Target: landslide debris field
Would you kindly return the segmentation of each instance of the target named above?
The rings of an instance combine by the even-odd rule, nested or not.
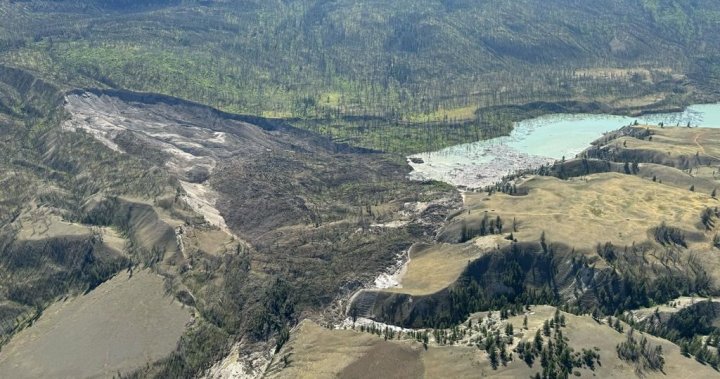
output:
[[[0,3],[0,377],[242,378],[271,377],[530,377],[720,377],[720,303],[711,299],[719,294],[720,213],[717,197],[720,133],[706,129],[634,125],[606,135],[580,156],[513,175],[479,192],[462,193],[446,182],[412,180],[405,156],[509,134],[515,122],[549,114],[613,114],[629,116],[679,111],[688,104],[708,104],[720,100],[720,3],[716,0],[619,0],[592,2],[561,0],[497,2],[462,0],[254,0],[232,1],[156,0],[25,0]],[[413,160],[442,173],[450,166],[457,183],[492,183],[483,172],[497,174],[537,159],[505,147],[488,166],[464,170],[449,158],[443,167]]]
[[[65,376],[122,375],[174,377],[198,376],[224,357],[236,362],[228,369],[248,375],[262,371],[274,349],[303,314],[317,314],[330,308],[329,317],[341,317],[330,307],[356,289],[369,283],[417,240],[429,243],[449,209],[459,206],[461,198],[451,187],[437,183],[414,183],[405,178],[411,168],[393,156],[346,146],[276,121],[227,114],[200,105],[165,96],[118,91],[74,91],[66,94],[25,72],[17,70],[1,78],[4,97],[1,140],[8,147],[0,152],[0,233],[0,320],[4,367],[33,375]],[[134,344],[92,328],[113,322],[126,335],[143,334]],[[135,285],[146,267],[153,272],[152,285]],[[134,278],[121,286],[118,272],[135,271]],[[256,354],[253,361],[237,360],[237,350]],[[28,365],[36,351],[44,354],[30,370]],[[117,299],[109,309],[95,310],[108,299]],[[36,121],[30,125],[20,121],[31,114]],[[83,361],[95,355],[104,357],[86,365]]]
[[[3,152],[3,198],[2,295],[3,355],[0,368],[53,376],[103,376],[111,371],[140,376],[247,375],[294,376],[362,376],[369,372],[406,376],[531,375],[552,365],[585,375],[629,375],[713,371],[713,355],[692,345],[693,337],[712,334],[718,308],[675,297],[717,294],[716,176],[715,140],[720,130],[642,126],[626,127],[599,140],[579,157],[519,175],[482,191],[460,195],[448,185],[408,181],[409,166],[385,154],[348,147],[277,121],[231,115],[170,97],[116,91],[76,91],[48,99],[32,92],[43,82],[27,77],[29,83],[6,101],[37,107],[47,126],[28,128],[7,112],[2,137],[11,147]],[[650,346],[664,346],[661,368],[655,352],[639,361],[618,354],[618,345],[639,346],[642,332],[653,333]],[[393,277],[399,283],[386,289],[363,289],[407,256],[408,260]],[[563,309],[566,324],[545,332],[544,319],[554,318],[554,308],[526,304],[553,304]],[[150,345],[106,336],[110,330],[93,326],[112,324],[127,337],[140,332]],[[702,314],[704,327],[688,332],[680,325]],[[526,351],[541,324],[544,343]],[[560,343],[569,355],[542,352]],[[82,363],[88,354],[102,356],[92,366]],[[143,314],[142,323],[120,314]],[[339,325],[347,330],[329,330],[319,325]],[[62,349],[59,341],[70,338],[74,343]],[[631,322],[639,334],[627,337]],[[648,310],[664,303],[658,316]],[[36,194],[25,191],[29,185],[40,189]],[[87,332],[75,338],[82,323]],[[33,140],[31,146],[12,141]]]
[[[533,342],[537,327],[554,312],[542,307],[523,308],[524,303],[566,304],[562,308],[582,316],[565,315],[568,325],[561,330],[576,353],[588,348],[599,353],[601,365],[576,367],[582,376],[619,377],[637,376],[664,377],[717,376],[714,349],[685,347],[681,355],[678,345],[689,344],[699,335],[713,334],[719,308],[702,300],[678,295],[717,295],[720,276],[720,244],[717,229],[720,202],[716,196],[719,158],[715,157],[720,130],[714,129],[637,125],[606,135],[576,158],[518,175],[483,191],[465,193],[463,207],[450,215],[432,244],[417,244],[410,250],[408,263],[396,274],[398,285],[386,289],[364,290],[355,295],[347,308],[348,320],[335,330],[304,323],[273,361],[273,376],[357,377],[366,374],[361,369],[403,375],[399,370],[412,370],[412,376],[443,377],[452,372],[454,377],[489,376],[526,377],[546,368],[524,362],[522,352],[515,351],[512,359],[494,369],[488,344],[493,344],[493,329],[505,333],[508,321],[516,332],[501,350],[514,351],[519,340]],[[651,344],[662,345],[665,362],[662,370],[639,366],[619,355],[618,344],[630,341],[628,321],[632,326],[664,338],[648,337]],[[701,326],[689,332],[680,326],[689,319]],[[604,315],[619,314],[623,321],[608,319]],[[483,320],[487,315],[488,310],[496,312],[493,320]],[[398,360],[408,360],[413,363],[400,367]],[[529,330],[521,325],[527,315]],[[705,367],[697,361],[712,363]]]

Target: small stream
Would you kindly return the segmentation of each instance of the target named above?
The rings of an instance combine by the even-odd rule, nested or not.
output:
[[[682,112],[646,115],[641,117],[632,117],[596,114],[553,114],[518,122],[510,135],[482,141],[452,146],[438,151],[422,153],[408,157],[409,163],[413,168],[410,178],[418,180],[432,179],[445,182],[459,187],[478,188],[493,184],[504,176],[522,169],[535,168],[565,157],[569,159],[583,151],[604,134],[635,122],[656,125],[662,122],[667,126],[686,127],[689,122],[692,127],[720,127],[720,103],[712,104],[692,105]]]

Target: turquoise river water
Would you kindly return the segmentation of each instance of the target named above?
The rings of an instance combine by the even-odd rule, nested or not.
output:
[[[571,158],[589,147],[591,142],[599,138],[604,134],[635,122],[656,125],[661,122],[668,126],[687,127],[688,122],[693,126],[720,128],[720,104],[692,105],[682,112],[658,114],[636,117],[590,114],[553,114],[518,122],[510,135],[483,141],[452,146],[438,151],[418,154],[408,157],[421,159],[423,163],[409,162],[413,168],[411,178],[420,180],[429,179],[443,181],[457,186],[477,188],[492,184],[506,175],[519,170],[537,167],[563,157]]]

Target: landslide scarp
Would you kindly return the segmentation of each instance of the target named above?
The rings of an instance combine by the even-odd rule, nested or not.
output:
[[[9,264],[32,254],[43,265],[55,267],[57,259],[82,263],[60,278],[79,277],[67,283],[90,284],[69,288],[57,286],[27,318],[34,317],[60,296],[91,290],[121,270],[147,267],[162,275],[166,294],[188,306],[196,320],[186,328],[177,349],[165,358],[139,369],[137,375],[195,376],[228,353],[232,344],[257,353],[263,360],[302,314],[317,312],[369,281],[391,264],[414,240],[430,240],[437,223],[460,198],[449,187],[435,183],[414,183],[407,180],[408,166],[382,154],[335,144],[326,138],[269,120],[227,114],[193,103],[159,95],[95,90],[66,93],[62,109],[47,107],[43,128],[14,124],[10,132],[15,139],[2,162],[8,167],[2,179],[13,183],[3,195],[11,216],[4,220],[8,244],[2,256],[9,271],[17,269]],[[52,256],[55,248],[71,255],[70,246],[54,243],[31,248],[17,236],[35,236],[54,233],[61,242],[85,233],[98,247],[68,258]],[[26,287],[29,299],[43,290],[39,283],[49,283],[52,270],[30,267],[39,279]],[[25,231],[17,226],[30,210],[34,210],[33,226]],[[23,304],[8,303],[6,315],[13,318],[24,311]],[[7,329],[9,336],[30,325],[30,321]]]

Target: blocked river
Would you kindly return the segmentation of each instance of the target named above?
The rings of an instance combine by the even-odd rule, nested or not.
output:
[[[661,123],[669,127],[687,127],[688,123],[693,127],[720,127],[720,103],[688,106],[684,112],[654,114],[636,117],[595,114],[553,114],[518,122],[510,135],[482,141],[452,146],[438,151],[422,153],[407,157],[414,171],[409,175],[414,179],[421,180],[431,179],[446,182],[459,187],[478,188],[493,184],[506,175],[524,169],[535,168],[565,157],[569,159],[583,151],[604,134],[635,122],[656,125]]]

